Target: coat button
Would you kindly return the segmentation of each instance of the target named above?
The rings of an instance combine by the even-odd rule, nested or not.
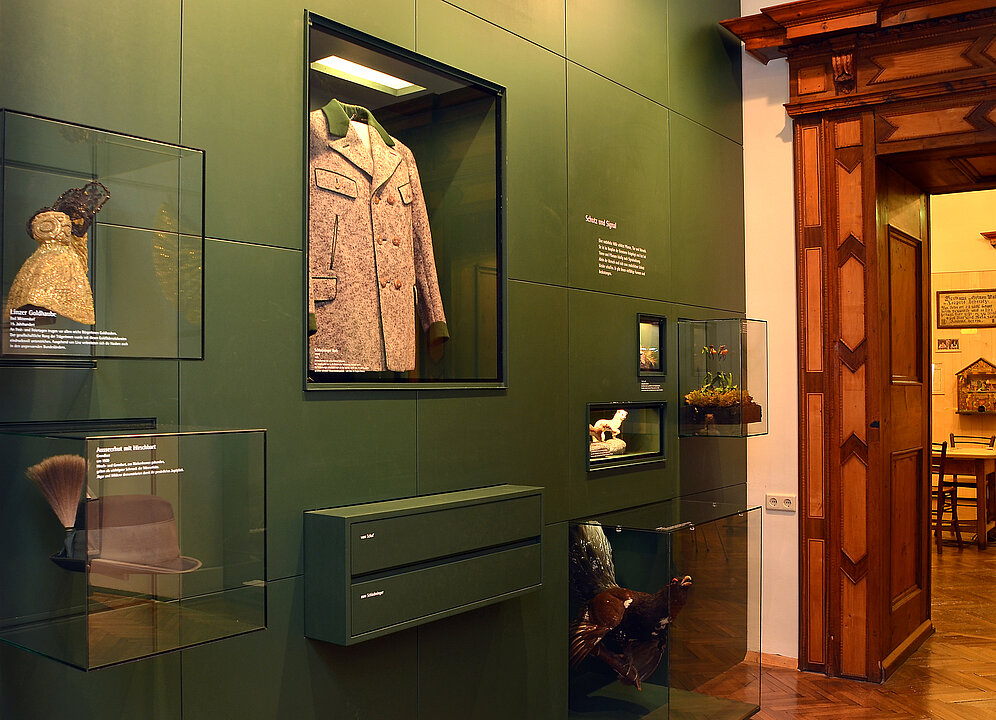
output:
[[[392,205],[396,202],[392,194],[391,196],[388,197],[388,204]]]
[[[394,283],[395,289],[400,290],[402,284],[400,280],[395,280]]]
[[[379,204],[380,200],[380,196],[379,195],[375,195],[374,198],[374,202],[377,204]]]
[[[381,281],[381,283],[380,283],[382,288],[386,288],[388,284],[388,281]]]
[[[395,237],[392,242],[393,242],[393,245],[397,247],[400,246],[400,239],[396,237]]]

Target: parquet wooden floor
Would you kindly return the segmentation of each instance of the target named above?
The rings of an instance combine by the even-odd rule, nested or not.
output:
[[[973,546],[960,551],[948,546],[941,555],[933,554],[933,622],[937,632],[883,685],[828,678],[820,675],[779,668],[762,669],[762,711],[754,717],[758,720],[996,720],[996,553],[996,546],[982,552]]]

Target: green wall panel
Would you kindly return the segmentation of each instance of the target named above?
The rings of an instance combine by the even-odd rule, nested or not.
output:
[[[679,487],[681,496],[742,483],[746,477],[746,443],[743,439],[715,437],[685,437],[678,440],[680,456],[680,471]]]
[[[162,423],[177,423],[178,370],[176,361],[99,359],[93,369],[10,367],[0,369],[0,422],[49,421],[70,419],[156,417]]]
[[[85,673],[79,670],[7,645],[0,645],[0,718],[7,720],[47,720],[51,718],[72,718],[76,720],[119,720],[138,718],[145,720],[180,720],[180,656],[175,653]]]
[[[303,247],[303,74],[304,10],[295,3],[252,0],[237,11],[215,0],[185,0],[183,18],[183,104],[182,143],[205,150],[205,233],[211,236],[293,248]]]
[[[205,426],[267,428],[267,502],[268,578],[279,578],[303,572],[302,531],[304,510],[415,495],[415,401],[413,393],[303,392],[302,257],[300,252],[211,239],[206,244],[205,326],[209,328],[203,361],[181,366],[181,412],[184,423]]]
[[[0,38],[0,106],[95,127],[175,143],[179,135],[180,2],[176,0],[154,0],[138,3],[128,0],[108,0],[95,3],[82,0],[3,0]]]
[[[208,427],[267,427],[268,630],[88,674],[0,645],[0,717],[186,720],[211,717],[324,718],[564,718],[567,711],[567,527],[563,520],[677,496],[743,497],[747,444],[740,439],[677,438],[677,319],[743,311],[743,207],[739,51],[715,22],[738,13],[736,0],[692,2],[561,0],[317,0],[308,10],[507,87],[505,161],[509,388],[503,391],[307,392],[303,391],[303,108],[304,7],[284,0],[105,2],[0,0],[0,105],[206,150],[206,241],[204,361],[99,360],[96,369],[0,367],[0,421],[149,415]],[[306,510],[505,482],[544,486],[544,587],[534,594],[346,649],[303,638],[302,513]],[[586,402],[667,400],[666,464],[585,473]],[[668,374],[660,392],[641,392],[637,370],[636,316],[639,311],[668,317]],[[598,273],[598,238],[646,250],[645,275]],[[615,230],[585,221],[585,215],[617,223]],[[50,518],[38,497],[29,512]],[[59,42],[40,43],[58,27]]]
[[[569,443],[570,517],[575,518],[671,498],[677,495],[676,418],[674,403],[676,380],[676,317],[674,307],[665,303],[572,289],[569,295],[570,336],[569,387],[569,422],[571,426]],[[587,403],[634,402],[661,402],[667,402],[665,437],[666,462],[586,472],[588,433]],[[656,378],[651,381],[663,387],[661,391],[642,391],[638,374],[639,344],[637,321],[638,312],[667,316],[667,375],[663,380]]]
[[[563,469],[568,461],[567,392],[567,291],[560,288],[512,280],[508,290],[509,328],[509,390],[501,392],[467,393],[420,392],[418,404],[418,490],[421,495],[505,483],[544,486],[544,513],[547,521],[567,518],[567,489]]]
[[[565,54],[565,0],[447,0],[452,4],[462,8],[498,26],[523,37],[561,55]]]
[[[690,2],[678,0],[669,4],[668,30],[669,106],[672,110],[688,117],[740,143],[742,138],[741,42],[717,23],[721,20],[740,16],[740,0],[712,0],[708,2]]]
[[[564,285],[566,279],[566,196],[565,61],[560,57],[440,0],[421,0],[418,4],[418,52],[506,87],[506,231],[508,274],[511,278]]]
[[[287,0],[279,0],[284,4],[295,8],[299,11],[303,6],[313,13],[381,39],[409,49],[414,49],[415,41],[415,16],[416,0],[364,0],[360,2],[353,0],[314,0],[306,5],[295,5]]]
[[[567,627],[567,523],[545,526],[544,535],[543,586],[541,590],[519,598],[418,628],[419,687],[418,700],[419,718],[472,718],[476,720],[553,720],[567,717]]]
[[[669,206],[667,109],[572,63],[568,69],[569,191],[569,285],[574,287],[663,299],[671,276],[668,225]],[[589,218],[616,224],[615,228],[592,223]],[[633,272],[618,269],[621,258],[625,258],[623,265]],[[616,263],[616,268],[599,267]]]
[[[741,312],[745,310],[743,174],[743,153],[740,145],[675,113],[670,113],[672,215],[671,220],[671,264],[681,272],[674,272],[668,299],[678,302]]]
[[[668,35],[667,28],[669,7],[677,2],[688,3],[690,0],[615,0],[608,2],[601,0],[566,0],[567,58],[661,104],[668,104]]]
[[[93,382],[93,390],[88,416],[101,418],[156,417],[161,424],[172,424],[178,421],[177,409],[179,389],[177,361],[155,360],[139,361],[119,359],[98,360]]]
[[[416,720],[417,694],[416,631],[404,632],[346,648],[304,638],[304,581],[302,576],[268,583],[268,626],[267,630],[183,651],[183,720],[234,718],[245,720],[356,718]]]
[[[0,397],[4,398],[0,406],[0,422],[47,421],[55,419],[77,418],[86,417],[90,407],[93,389],[93,369],[42,369],[27,367],[5,367],[0,370]]]

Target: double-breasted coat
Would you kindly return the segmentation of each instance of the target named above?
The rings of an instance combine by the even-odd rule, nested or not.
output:
[[[309,331],[309,370],[316,372],[404,371],[415,369],[415,312],[432,345],[449,338],[438,283],[428,218],[417,168],[411,150],[385,132],[368,110],[334,101],[310,114],[309,149]],[[370,143],[364,144],[349,120],[367,123]]]

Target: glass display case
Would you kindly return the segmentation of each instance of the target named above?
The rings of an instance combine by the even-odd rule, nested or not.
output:
[[[662,377],[666,375],[666,318],[661,316],[641,314],[638,316],[639,350],[639,374],[641,378]]]
[[[308,149],[306,181],[308,208],[306,268],[308,338],[306,355],[307,389],[505,387],[505,281],[503,239],[503,87],[311,14],[308,35]]]
[[[3,302],[0,323],[0,354],[9,363],[31,359],[123,357],[202,358],[203,220],[203,151],[4,110],[0,145],[3,225],[0,229],[0,296]]]
[[[197,430],[157,427],[155,421],[93,422],[82,424],[56,423],[0,427],[0,457],[4,458],[0,488],[0,539],[6,551],[0,571],[0,640],[79,668],[89,670],[264,628],[266,623],[265,510],[265,430]]]
[[[742,720],[760,710],[760,508],[720,503],[678,499],[571,523],[570,541],[569,718],[573,720],[620,720],[624,718]]]
[[[661,462],[666,458],[664,433],[666,406],[664,402],[643,403],[592,403],[587,405],[588,426],[587,441],[587,467],[589,471],[644,463]]]
[[[766,321],[760,320],[731,318],[712,320],[678,320],[679,371],[679,436],[703,435],[743,437],[767,433],[767,348]]]

